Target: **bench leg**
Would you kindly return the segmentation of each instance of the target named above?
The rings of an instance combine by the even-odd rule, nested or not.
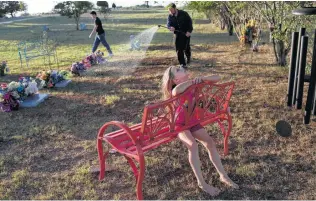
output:
[[[135,177],[137,183],[139,173],[137,168],[134,162],[131,158],[126,156],[125,154],[124,156],[127,160],[131,167]]]
[[[227,116],[228,118],[227,122],[228,120],[228,128],[226,134],[225,132],[224,141],[224,154],[225,156],[228,155],[229,152],[228,147],[228,139],[230,135],[232,127],[232,118],[230,114],[228,112]]]
[[[221,130],[223,134],[224,138],[224,156],[228,155],[229,152],[228,147],[228,140],[231,132],[232,124],[232,119],[230,114],[228,113],[226,114],[227,118],[227,120],[226,118],[217,120],[217,124],[218,123]],[[226,130],[225,127],[221,121],[222,120],[227,121],[228,125],[228,127]]]
[[[139,172],[138,176],[136,189],[137,193],[137,199],[139,200],[143,200],[142,185],[144,177],[145,169],[145,164],[144,155],[141,154],[139,157]]]
[[[137,157],[136,155],[135,160],[139,162],[139,169],[137,177],[136,190],[137,199],[139,200],[143,200],[142,185],[144,177],[145,171],[145,163],[144,154],[140,145],[141,144],[136,144],[137,152]],[[132,167],[135,175],[135,171],[136,167],[134,163],[130,164]],[[128,160],[129,162],[132,160]]]
[[[103,154],[103,147],[102,140],[98,139],[97,144],[98,153],[99,159],[100,171],[99,180],[103,180],[105,176],[105,167],[106,169],[105,165],[106,159],[108,155],[109,152],[107,150],[107,152]]]

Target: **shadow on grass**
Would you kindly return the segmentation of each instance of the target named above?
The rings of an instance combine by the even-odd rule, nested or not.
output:
[[[240,189],[231,189],[219,182],[218,176],[210,175],[216,171],[215,168],[210,164],[213,167],[205,167],[205,162],[202,162],[202,167],[207,168],[208,173],[206,177],[206,181],[214,181],[210,184],[221,188],[222,192],[220,195],[215,197],[215,199],[243,200],[248,199],[254,200],[259,199],[277,199],[275,200],[286,199],[289,195],[289,193],[295,191],[298,185],[295,181],[289,174],[297,172],[314,174],[313,163],[307,162],[303,163],[299,161],[295,162],[282,162],[282,157],[274,154],[269,154],[261,156],[251,156],[247,155],[239,160],[231,159],[225,160],[224,164],[229,163],[232,165],[241,164],[243,167],[250,163],[254,163],[258,164],[255,170],[251,170],[253,175],[239,175],[235,173],[228,174],[240,187]],[[188,163],[183,168],[165,167],[169,165],[156,166],[154,167],[147,166],[145,183],[148,185],[147,190],[145,185],[144,190],[144,195],[145,199],[158,199],[156,194],[155,196],[145,192],[152,192],[152,188],[156,188],[156,186],[151,184],[159,183],[159,190],[165,192],[164,188],[169,188],[167,194],[164,194],[164,199],[175,200],[179,198],[188,200],[193,199],[195,200],[200,199],[214,199],[214,198],[201,190],[195,185],[196,180]],[[180,182],[186,175],[191,175],[193,186],[199,191],[179,189],[177,186],[184,186],[176,183]],[[307,188],[307,183],[300,182],[299,185],[301,189]],[[158,181],[151,179],[149,175],[158,175]],[[174,184],[170,185],[170,180],[176,181]],[[209,159],[206,155],[200,158],[207,157],[205,160]],[[184,158],[180,160],[186,160],[186,156]],[[173,157],[172,153],[169,157]],[[283,172],[279,170],[283,168]]]

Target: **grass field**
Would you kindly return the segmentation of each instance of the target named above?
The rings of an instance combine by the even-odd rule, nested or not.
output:
[[[117,11],[112,13],[111,18],[104,22],[108,41],[112,46],[115,56],[100,72],[72,78],[72,83],[65,88],[41,91],[50,93],[50,97],[36,108],[24,109],[9,113],[0,113],[0,199],[136,199],[134,176],[124,158],[113,154],[108,162],[117,169],[107,172],[104,182],[98,181],[97,174],[88,172],[90,167],[97,164],[96,135],[99,128],[106,122],[113,120],[123,121],[129,124],[140,123],[144,103],[160,99],[159,86],[163,71],[172,64],[178,64],[172,41],[172,35],[162,28],[158,30],[146,55],[137,68],[128,74],[124,73],[124,69],[120,65],[125,62],[127,53],[121,50],[121,46],[127,44],[131,35],[166,22],[167,13],[163,10],[150,12],[136,11]],[[316,199],[316,170],[315,166],[316,152],[314,144],[316,138],[315,117],[309,126],[303,125],[303,112],[286,107],[287,79],[288,70],[274,65],[273,48],[268,44],[260,46],[259,53],[254,53],[240,46],[235,37],[231,37],[203,19],[195,19],[192,46],[193,61],[190,69],[192,76],[219,74],[223,80],[235,80],[236,86],[231,101],[233,120],[233,128],[230,139],[230,154],[222,160],[230,177],[240,185],[240,190],[230,190],[222,184],[204,149],[200,150],[203,174],[208,182],[220,188],[222,192],[216,199]],[[59,40],[58,53],[60,69],[68,69],[73,62],[80,60],[90,51],[93,40],[88,38],[92,27],[92,21],[86,16],[81,20],[88,25],[89,31],[75,31],[75,25],[72,19],[60,17],[50,17],[0,25],[0,60],[7,59],[12,74],[0,78],[0,82],[15,81],[20,74],[35,74],[38,70],[48,69],[40,59],[31,63],[32,68],[20,67],[16,45],[19,40],[36,37],[41,30],[42,25],[47,25]],[[187,151],[179,141],[174,141],[146,154],[146,172],[143,191],[145,199],[213,199],[199,189],[187,159]],[[282,138],[276,134],[275,123],[282,119],[290,122],[294,134],[288,138]],[[223,150],[222,139],[216,127],[208,126],[207,129],[217,142],[219,152]]]

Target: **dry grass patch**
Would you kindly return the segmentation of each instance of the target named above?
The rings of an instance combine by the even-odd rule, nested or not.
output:
[[[31,109],[22,109],[16,112],[0,114],[0,128],[1,132],[0,149],[0,199],[135,199],[135,179],[124,157],[112,154],[109,161],[116,169],[106,173],[106,179],[102,182],[98,181],[97,174],[89,173],[89,167],[98,163],[95,141],[98,129],[106,122],[114,120],[123,121],[130,125],[140,122],[144,105],[148,101],[156,101],[160,99],[159,84],[164,70],[176,60],[175,56],[162,58],[160,54],[149,54],[130,75],[115,74],[115,60],[97,74],[84,77],[73,77],[73,81],[67,88],[50,91],[51,97],[39,106]],[[192,76],[219,74],[225,80],[235,80],[236,86],[231,101],[231,110],[233,117],[233,128],[230,139],[230,154],[222,160],[228,175],[240,185],[240,190],[230,190],[220,182],[215,169],[211,163],[205,150],[200,147],[203,174],[208,182],[224,190],[216,199],[315,199],[315,143],[316,127],[303,125],[303,116],[302,111],[287,108],[285,100],[287,88],[287,69],[273,65],[273,53],[270,45],[260,46],[259,54],[241,48],[237,43],[217,45],[193,45],[193,61],[189,68]],[[196,180],[187,160],[187,150],[178,140],[162,146],[146,154],[146,173],[143,190],[145,199],[214,199],[203,192],[196,186]],[[287,139],[276,135],[275,123],[283,118],[292,125],[293,135]],[[207,129],[217,142],[218,150],[222,152],[222,138],[217,127],[208,125]],[[153,50],[166,54],[157,48]]]

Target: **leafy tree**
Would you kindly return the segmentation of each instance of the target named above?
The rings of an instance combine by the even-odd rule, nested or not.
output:
[[[303,16],[299,17],[292,14],[292,10],[310,4],[307,2],[296,2],[274,1],[264,1],[260,2],[252,2],[253,6],[263,17],[270,26],[270,31],[271,31],[273,47],[276,61],[280,66],[286,66],[287,63],[286,58],[291,48],[291,35],[293,31],[298,31],[298,29],[302,24],[307,25],[307,19],[310,17]]]
[[[149,1],[145,1],[145,4],[148,9],[149,7]]]
[[[109,5],[107,1],[97,1],[97,6],[102,7],[109,8]]]
[[[27,4],[23,2],[15,1],[1,1],[0,8],[0,15],[4,16],[4,15],[9,13],[12,16],[10,17],[14,17],[15,13],[19,11],[23,11],[27,10]]]
[[[204,14],[209,20],[211,20],[216,21],[214,19],[217,19],[221,25],[221,29],[224,30],[227,25],[227,30],[230,36],[231,35],[233,34],[233,25],[231,19],[230,21],[229,13],[227,9],[222,2],[210,1],[192,1],[187,4],[188,8]]]
[[[27,11],[28,10],[28,6],[25,2],[21,1],[19,2],[20,4],[20,11]]]
[[[6,13],[5,9],[4,8],[5,6],[3,1],[0,1],[0,18],[4,17]]]
[[[105,19],[106,19],[109,14],[111,10],[109,7],[109,5],[107,1],[97,1],[97,6],[100,7],[99,10],[99,12],[103,14]]]
[[[112,5],[113,10],[114,9],[116,8],[116,4],[114,2]]]
[[[191,1],[186,5],[188,9],[196,10],[198,12],[202,13],[209,19],[211,19],[212,13],[215,13],[217,9],[219,4],[220,4],[219,2],[211,1]]]
[[[301,7],[315,6],[313,2],[309,2],[303,1],[299,2],[279,1],[265,1],[243,2],[230,1],[216,2],[197,2],[193,1],[188,3],[188,7],[204,14],[209,17],[213,15],[217,16],[218,12],[223,23],[229,27],[227,30],[234,29],[238,38],[241,36],[246,20],[254,19],[260,27],[264,20],[269,24],[276,61],[280,66],[286,66],[286,59],[291,47],[291,35],[293,31],[298,31],[298,28],[303,24],[307,29],[315,25],[315,21],[309,20],[314,16],[301,16],[299,17],[292,14],[292,10]]]
[[[260,24],[262,23],[261,16],[256,13],[252,6],[251,2],[236,2],[231,1],[227,2],[222,2],[221,10],[224,16],[228,18],[232,25],[239,40],[244,30],[246,22],[251,19],[256,21],[257,22],[257,26],[261,26]]]
[[[74,17],[76,24],[76,29],[79,30],[79,23],[80,17],[82,14],[87,12],[88,10],[93,8],[93,3],[92,3],[88,1],[63,1],[65,2],[58,3],[54,8],[55,12],[60,14],[62,16],[66,16],[70,18]]]

